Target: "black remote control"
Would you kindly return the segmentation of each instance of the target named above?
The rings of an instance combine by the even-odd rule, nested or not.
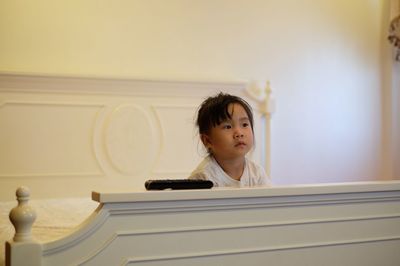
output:
[[[156,179],[152,180],[147,180],[145,183],[145,188],[148,190],[158,190],[171,189],[175,190],[192,189],[209,189],[213,187],[213,185],[212,181],[207,180],[193,179],[160,179],[154,180]]]

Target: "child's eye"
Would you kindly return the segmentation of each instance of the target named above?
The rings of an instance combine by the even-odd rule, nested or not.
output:
[[[249,125],[249,123],[243,123],[242,126],[244,127],[248,127]]]
[[[229,124],[223,124],[222,128],[225,129],[230,129],[233,127]]]

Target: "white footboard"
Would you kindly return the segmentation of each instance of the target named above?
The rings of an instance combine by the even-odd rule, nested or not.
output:
[[[353,266],[400,265],[400,182],[383,182],[247,189],[225,189],[123,193],[93,193],[92,198],[102,204],[79,229],[71,235],[55,242],[39,244],[29,238],[29,228],[19,226],[15,240],[7,243],[7,265],[13,265],[34,265],[252,265],[349,265]]]

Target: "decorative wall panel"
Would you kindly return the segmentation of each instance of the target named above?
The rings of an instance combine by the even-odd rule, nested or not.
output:
[[[92,141],[94,126],[98,113],[102,106],[89,104],[61,102],[7,101],[0,106],[0,174],[0,178],[29,177],[50,177],[98,176],[103,174],[94,155]]]
[[[157,135],[156,130],[149,117],[148,113],[138,106],[132,105],[123,105],[117,107],[109,118],[105,130],[105,143],[108,156],[114,168],[123,174],[132,175],[143,173],[153,165],[159,148],[155,140]]]

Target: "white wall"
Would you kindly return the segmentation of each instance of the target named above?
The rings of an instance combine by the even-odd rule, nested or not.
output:
[[[0,71],[59,75],[117,77],[183,80],[271,80],[277,107],[272,119],[272,134],[271,173],[275,183],[292,183],[348,181],[390,178],[384,168],[382,121],[383,117],[380,63],[383,25],[387,0],[285,0],[234,0],[172,0],[60,1],[43,0],[39,1],[0,1]]]

